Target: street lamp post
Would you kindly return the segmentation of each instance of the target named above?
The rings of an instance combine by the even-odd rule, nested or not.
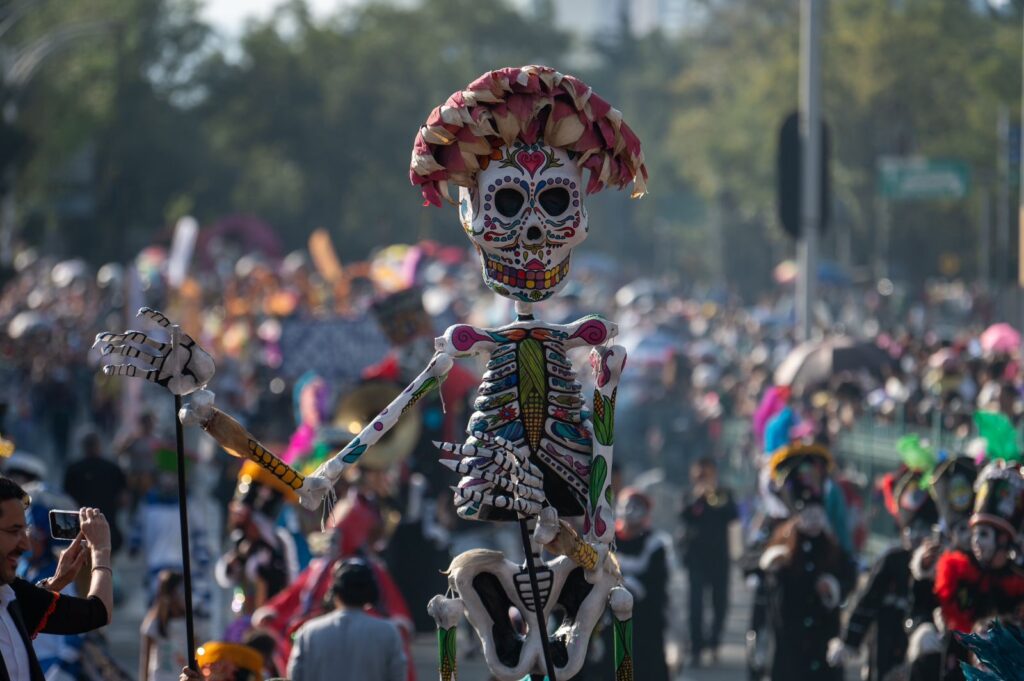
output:
[[[818,237],[821,220],[821,196],[818,183],[821,176],[820,48],[820,0],[801,0],[800,81],[799,96],[799,125],[801,145],[801,200],[800,239],[798,245],[797,315],[799,337],[803,340],[809,340],[813,333],[813,313],[817,290]]]

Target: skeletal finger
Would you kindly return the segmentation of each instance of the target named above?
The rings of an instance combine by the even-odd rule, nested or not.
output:
[[[443,451],[453,453],[457,455],[466,457],[487,456],[491,456],[491,450],[471,444],[460,444],[447,442],[433,441],[435,447]]]
[[[520,500],[526,500],[540,502],[544,501],[545,497],[544,493],[542,489],[513,482],[510,487],[502,487],[503,490],[512,494],[515,499]],[[496,487],[500,484],[496,482]]]
[[[543,487],[543,478],[531,475],[520,468],[510,465],[513,461],[503,456],[505,465],[501,465],[496,459],[489,459],[481,457],[461,459],[439,459],[440,463],[456,473],[482,478],[492,482],[497,479],[508,481],[511,485],[514,476],[522,485],[539,489]],[[512,475],[502,475],[487,468],[495,464],[500,470]],[[503,457],[499,452],[498,457]]]
[[[453,453],[469,459],[476,458],[485,458],[488,463],[492,462],[503,470],[519,478],[526,484],[537,486],[542,486],[542,473],[535,465],[528,461],[522,461],[516,456],[512,454],[507,454],[505,450],[493,450],[469,444],[462,445],[435,441],[434,445],[443,451]],[[472,465],[477,465],[470,461]]]
[[[484,459],[488,462],[493,462],[504,470],[511,472],[517,467],[518,463],[514,458],[506,456],[501,452],[470,444],[460,444],[445,442],[433,441],[434,446],[442,451],[452,453],[467,459],[479,458]]]
[[[515,480],[508,476],[503,475],[493,470],[489,470],[472,461],[448,459],[441,459],[440,463],[451,470],[464,475],[491,483],[502,490],[522,497],[539,501],[543,500],[542,481],[537,477],[530,480]]]
[[[108,376],[116,376],[139,377],[151,382],[158,383],[159,372],[155,370],[144,370],[130,364],[119,364],[117,365],[105,365],[103,368],[103,373]]]
[[[133,330],[129,330],[123,333],[104,332],[97,334],[93,345],[94,347],[101,344],[118,345],[128,344],[143,345],[162,353],[169,349],[170,345],[152,339],[143,332]]]
[[[451,489],[455,492],[457,503],[460,498],[464,502],[474,502],[500,509],[508,510],[527,515],[538,515],[542,508],[540,503],[520,498],[514,498],[506,495],[480,492],[452,487]]]
[[[514,456],[522,462],[527,461],[529,453],[528,448],[517,446],[512,442],[502,436],[478,431],[473,434],[476,438],[496,446]]]
[[[528,475],[542,478],[543,474],[538,467],[529,460],[529,450],[525,447],[516,447],[508,440],[500,436],[495,436],[481,431],[477,431],[472,434],[477,439],[495,445],[498,449],[487,449],[488,455],[492,457],[502,468],[511,472],[516,468],[518,474]]]
[[[165,358],[148,354],[139,349],[132,346],[113,346],[109,345],[103,348],[102,353],[105,356],[120,356],[137,360],[142,367],[148,369],[153,369],[158,368],[157,362]]]
[[[172,324],[170,320],[160,311],[148,307],[144,307],[139,309],[137,316],[143,318],[148,319],[163,327],[170,327]]]

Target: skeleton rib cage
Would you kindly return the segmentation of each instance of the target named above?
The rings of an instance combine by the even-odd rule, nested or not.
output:
[[[489,357],[467,431],[501,437],[529,450],[529,460],[542,472],[545,499],[563,517],[581,516],[589,511],[587,501],[593,445],[580,384],[566,352],[574,347],[601,344],[614,333],[614,325],[594,315],[565,326],[552,325],[537,321],[523,321],[495,330],[480,329],[463,325],[449,328],[438,347],[459,358],[487,352]],[[518,517],[511,508],[500,508],[479,501],[484,494],[502,492],[481,476],[473,475],[460,479],[456,500],[459,515],[467,519],[488,520],[513,520]],[[496,474],[501,473],[496,463],[478,459],[472,463]],[[467,441],[469,445],[485,444],[471,434]]]

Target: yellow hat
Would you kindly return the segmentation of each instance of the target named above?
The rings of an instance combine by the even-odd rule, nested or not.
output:
[[[275,476],[269,471],[250,459],[246,459],[238,475],[238,485],[248,485],[255,483],[271,488],[283,495],[286,501],[290,503],[298,503],[298,497],[295,490]]]
[[[248,677],[248,681],[263,681],[263,657],[260,652],[251,647],[239,644],[212,641],[203,644],[196,651],[196,661],[204,673],[204,678],[208,681],[235,681],[237,670],[243,670],[251,673]]]
[[[825,463],[827,470],[831,471],[834,467],[834,460],[829,450],[822,445],[817,443],[807,444],[797,442],[784,446],[773,453],[769,461],[769,471],[773,479],[778,478],[782,472],[788,468],[784,464],[795,459],[804,457],[819,458]]]

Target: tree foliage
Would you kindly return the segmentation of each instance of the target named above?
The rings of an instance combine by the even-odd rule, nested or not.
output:
[[[280,230],[289,246],[299,246],[316,226],[331,229],[344,259],[363,257],[375,246],[427,237],[458,242],[452,212],[424,209],[405,179],[412,136],[429,111],[458,87],[491,67],[544,62],[581,76],[621,111],[643,140],[651,174],[650,195],[638,204],[609,192],[592,202],[592,244],[643,266],[680,269],[689,277],[727,273],[754,290],[764,284],[771,264],[791,251],[776,225],[774,187],[778,126],[797,103],[798,5],[790,0],[706,0],[683,35],[634,37],[625,22],[618,34],[587,41],[554,29],[550,2],[522,14],[503,2],[426,0],[416,3],[367,2],[323,20],[314,19],[303,0],[289,0],[269,20],[249,24],[237,45],[219,44],[199,18],[196,0],[36,0],[31,11],[0,39],[8,53],[64,26],[99,16],[109,18],[110,29],[53,55],[24,89],[4,94],[18,103],[16,127],[31,139],[29,160],[17,175],[22,234],[58,249],[99,259],[130,257],[187,210],[206,223],[235,211],[257,214]],[[975,191],[966,202],[895,204],[891,258],[898,271],[914,279],[935,271],[942,253],[958,253],[968,274],[973,263],[980,187],[993,193],[997,147],[996,115],[1002,105],[1016,121],[1020,87],[1020,2],[998,12],[975,0],[832,0],[824,17],[823,60],[824,107],[833,145],[834,226],[851,231],[854,263],[869,264],[876,235],[876,163],[885,154],[963,158],[973,169]]]

